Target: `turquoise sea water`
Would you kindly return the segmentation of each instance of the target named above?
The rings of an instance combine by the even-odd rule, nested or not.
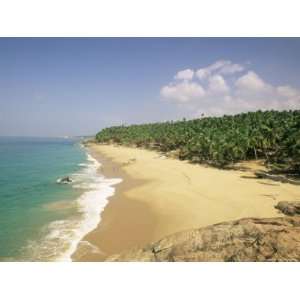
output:
[[[60,185],[56,183],[57,179],[63,176],[71,174],[82,168],[79,164],[86,160],[86,155],[78,141],[69,139],[24,138],[0,137],[0,260],[26,260],[35,259],[27,249],[29,241],[37,241],[40,237],[45,226],[51,222],[66,218],[68,214],[73,214],[71,207],[68,209],[51,209],[50,204],[54,204],[58,201],[71,201],[83,192],[81,189],[75,189],[68,185]]]
[[[114,192],[114,185],[120,182],[120,179],[107,179],[99,171],[99,162],[92,158],[80,144],[80,140],[57,138],[24,138],[0,137],[0,261],[70,261],[72,254],[80,244],[83,237],[97,226],[100,221],[100,214],[107,203],[109,198]],[[73,180],[72,184],[58,184],[57,179],[70,175]],[[89,245],[95,251],[99,251],[93,245]]]

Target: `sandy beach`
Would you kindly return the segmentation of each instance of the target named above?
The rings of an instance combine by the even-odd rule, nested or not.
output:
[[[92,156],[99,160],[102,165],[100,172],[107,177],[121,177],[124,181],[116,187],[116,192],[102,214],[102,219],[97,228],[85,237],[72,257],[73,261],[101,261],[108,255],[118,253],[136,246],[142,246],[170,234],[184,230],[237,219],[247,217],[274,217],[280,215],[273,206],[279,201],[290,201],[300,199],[300,191],[299,186],[267,180],[257,179],[253,176],[253,171],[264,167],[254,163],[247,163],[248,170],[222,170],[168,158],[154,151],[110,145],[89,145],[89,151]],[[92,245],[96,247],[85,247],[86,244]]]

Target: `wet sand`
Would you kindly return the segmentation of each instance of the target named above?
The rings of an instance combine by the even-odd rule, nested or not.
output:
[[[151,208],[147,204],[136,201],[127,196],[126,192],[146,183],[146,181],[137,179],[130,176],[122,169],[122,164],[114,162],[109,158],[103,154],[99,153],[94,147],[90,147],[89,152],[95,158],[102,164],[100,172],[108,178],[122,178],[122,182],[116,186],[115,194],[109,199],[109,203],[105,208],[101,216],[101,225],[87,235],[85,237],[79,245],[77,251],[72,255],[72,260],[77,261],[102,261],[108,255],[121,252],[125,249],[129,249],[137,245],[143,245],[152,241],[154,226],[155,228],[155,215],[151,212]]]
[[[124,179],[121,184],[116,185],[116,193],[110,199],[101,216],[102,220],[96,229],[87,235],[80,244],[72,259],[76,261],[102,261],[106,256],[124,251],[136,246],[141,246],[176,232],[245,217],[273,217],[281,215],[273,208],[278,201],[286,200],[288,201],[300,199],[300,191],[299,186],[254,178],[253,171],[258,169],[257,164],[249,163],[250,169],[245,171],[233,170],[221,170],[214,168],[197,165],[165,157],[156,152],[146,150],[108,145],[90,145],[89,150],[91,155],[100,161],[102,165],[100,172],[111,178],[118,177]]]

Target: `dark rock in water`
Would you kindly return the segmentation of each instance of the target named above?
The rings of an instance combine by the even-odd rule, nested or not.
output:
[[[293,216],[298,214],[299,216],[300,214],[300,201],[281,201],[274,207],[276,208],[286,215]]]
[[[64,184],[68,184],[73,182],[73,181],[69,176],[65,176],[67,177],[64,177],[60,179],[57,180],[57,183]]]
[[[153,262],[162,261],[166,262],[181,261],[189,262],[230,261],[300,261],[300,217],[285,217],[276,218],[248,218],[235,221],[221,223],[209,226],[203,228],[190,230],[174,234],[162,239],[143,248],[136,248],[126,252],[108,257],[106,261],[148,261]]]

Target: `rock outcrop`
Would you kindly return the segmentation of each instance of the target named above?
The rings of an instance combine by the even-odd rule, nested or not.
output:
[[[274,207],[276,208],[286,215],[292,216],[296,215],[300,215],[300,201],[281,201]]]
[[[154,262],[163,261],[167,262],[180,261],[190,262],[226,261],[300,261],[300,215],[296,216],[289,216],[274,218],[247,218],[229,222],[225,222],[198,229],[189,230],[171,235],[141,249],[136,248],[126,252],[108,257],[106,261],[143,261]],[[295,202],[287,204],[280,202],[276,207],[289,215],[299,214],[299,202]]]
[[[298,180],[292,179],[287,177],[287,176],[275,174],[270,174],[266,172],[255,172],[256,177],[262,179],[269,179],[275,181],[277,181],[283,183],[288,183],[296,185],[300,185],[300,181]]]
[[[73,180],[68,176],[61,178],[57,180],[57,183],[64,184],[69,184],[73,182]]]

